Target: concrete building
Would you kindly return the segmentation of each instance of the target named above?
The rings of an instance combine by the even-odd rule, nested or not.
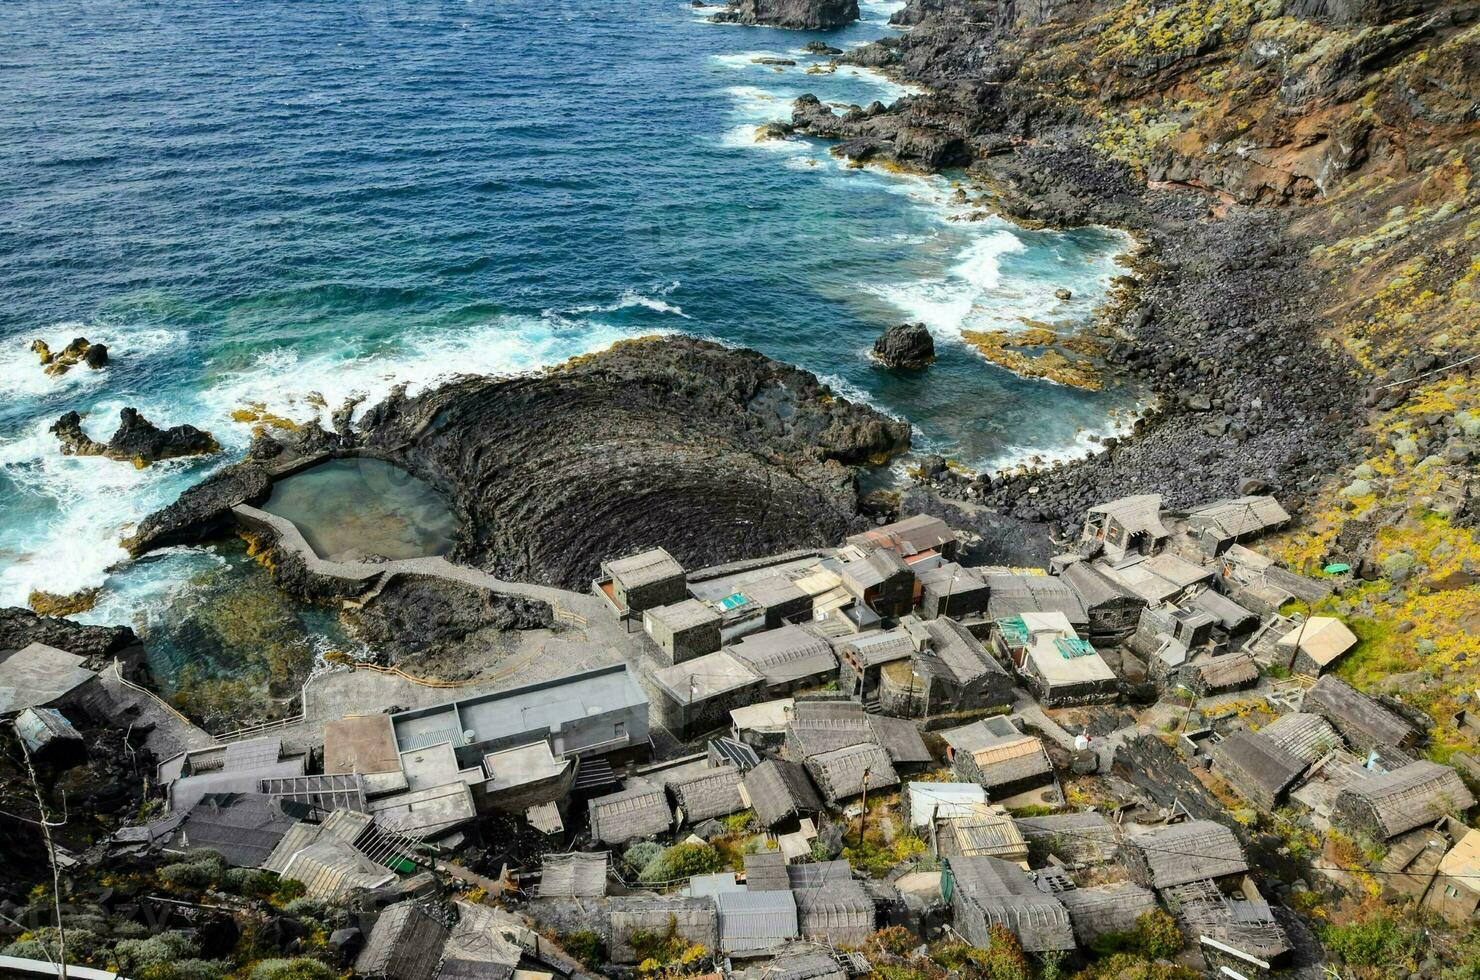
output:
[[[654,642],[661,653],[659,661],[669,666],[717,651],[721,646],[721,614],[708,604],[696,599],[687,599],[677,603],[648,609],[643,614],[644,630]]]
[[[391,721],[399,752],[447,741],[465,760],[459,768],[469,768],[489,752],[547,739],[554,754],[563,757],[598,755],[626,751],[640,752],[648,749],[648,699],[623,663],[555,679],[394,714]]]
[[[767,697],[765,677],[727,651],[721,651],[656,671],[650,676],[657,696],[652,708],[657,722],[680,739],[685,740],[725,727],[730,720],[730,711]]]
[[[601,577],[593,584],[596,594],[605,598],[619,616],[626,616],[658,607],[683,602],[688,596],[685,570],[665,549],[655,548],[641,553],[601,563]]]
[[[1112,702],[1118,698],[1118,677],[1089,642],[1080,638],[1066,617],[1059,613],[1025,613],[1016,619],[1027,639],[1022,647],[1011,647],[1018,670],[1042,704],[1049,706],[1062,706]]]

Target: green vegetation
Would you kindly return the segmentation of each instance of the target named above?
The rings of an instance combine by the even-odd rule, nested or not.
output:
[[[571,955],[589,969],[600,970],[605,964],[607,957],[606,947],[600,935],[592,930],[580,930],[559,936],[560,945]]]

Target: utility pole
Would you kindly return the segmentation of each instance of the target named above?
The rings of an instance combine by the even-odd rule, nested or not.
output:
[[[864,843],[866,831],[867,811],[867,792],[869,779],[872,771],[866,767],[863,772],[862,783],[863,788],[862,797],[862,811],[860,816],[859,837],[859,844],[861,848]]]

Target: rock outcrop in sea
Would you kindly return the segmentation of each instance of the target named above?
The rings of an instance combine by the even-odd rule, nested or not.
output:
[[[924,323],[904,323],[890,326],[882,333],[873,346],[873,357],[885,367],[896,369],[923,369],[935,360],[935,347],[933,337]]]
[[[132,407],[120,410],[120,424],[106,443],[100,443],[88,436],[81,427],[81,416],[75,411],[64,414],[49,429],[58,437],[63,454],[81,456],[102,456],[114,460],[132,462],[136,467],[143,468],[162,460],[189,456],[214,454],[220,451],[220,446],[211,434],[188,424],[161,430]]]
[[[823,30],[841,27],[858,20],[860,15],[857,0],[731,0],[727,8],[711,18],[717,22],[768,26],[802,30]]]
[[[59,352],[53,352],[45,341],[38,339],[31,343],[31,350],[38,355],[41,364],[48,375],[59,376],[66,373],[73,367],[79,364],[84,364],[91,369],[97,370],[107,365],[109,360],[109,353],[106,345],[90,343],[86,338],[75,338]]]
[[[856,468],[883,463],[909,446],[910,425],[839,397],[809,373],[748,350],[677,336],[631,340],[535,375],[511,378],[466,377],[413,397],[400,391],[368,410],[351,431],[333,436],[315,426],[261,435],[247,461],[220,471],[144,522],[126,545],[135,554],[222,533],[234,504],[264,500],[272,484],[266,467],[281,458],[323,453],[365,453],[403,466],[445,494],[463,523],[452,559],[480,567],[502,578],[584,589],[605,559],[660,545],[690,568],[798,547],[828,545],[862,524]]]

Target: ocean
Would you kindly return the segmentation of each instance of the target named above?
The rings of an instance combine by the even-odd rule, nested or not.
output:
[[[30,592],[104,588],[91,620],[148,624],[163,606],[179,605],[230,556],[191,548],[129,566],[116,542],[132,523],[247,447],[251,431],[231,413],[254,406],[299,420],[322,416],[352,394],[373,401],[399,382],[421,388],[457,371],[497,374],[531,370],[636,335],[680,331],[754,348],[817,373],[841,393],[914,423],[917,447],[987,469],[1080,452],[1128,417],[1134,391],[1087,392],[1017,377],[986,362],[960,341],[961,329],[1085,322],[1102,298],[1128,240],[1114,230],[1024,231],[997,219],[962,221],[954,182],[846,167],[815,140],[755,143],[755,126],[786,117],[802,92],[844,105],[894,100],[907,90],[869,71],[807,72],[824,60],[801,51],[813,39],[848,48],[886,34],[895,3],[864,3],[864,21],[828,35],[711,24],[682,0],[188,0],[70,5],[10,0],[0,38],[0,582],[0,605],[24,604]],[[103,458],[63,458],[47,428],[64,411],[82,411],[89,434],[106,439],[129,404],[161,426],[190,423],[215,433],[226,455],[138,469]],[[903,376],[874,367],[866,353],[886,325],[918,319],[935,332],[940,360],[926,372]],[[78,335],[110,346],[112,366],[48,378],[28,347],[38,337],[57,347]],[[761,57],[795,60],[795,67],[758,64]]]

